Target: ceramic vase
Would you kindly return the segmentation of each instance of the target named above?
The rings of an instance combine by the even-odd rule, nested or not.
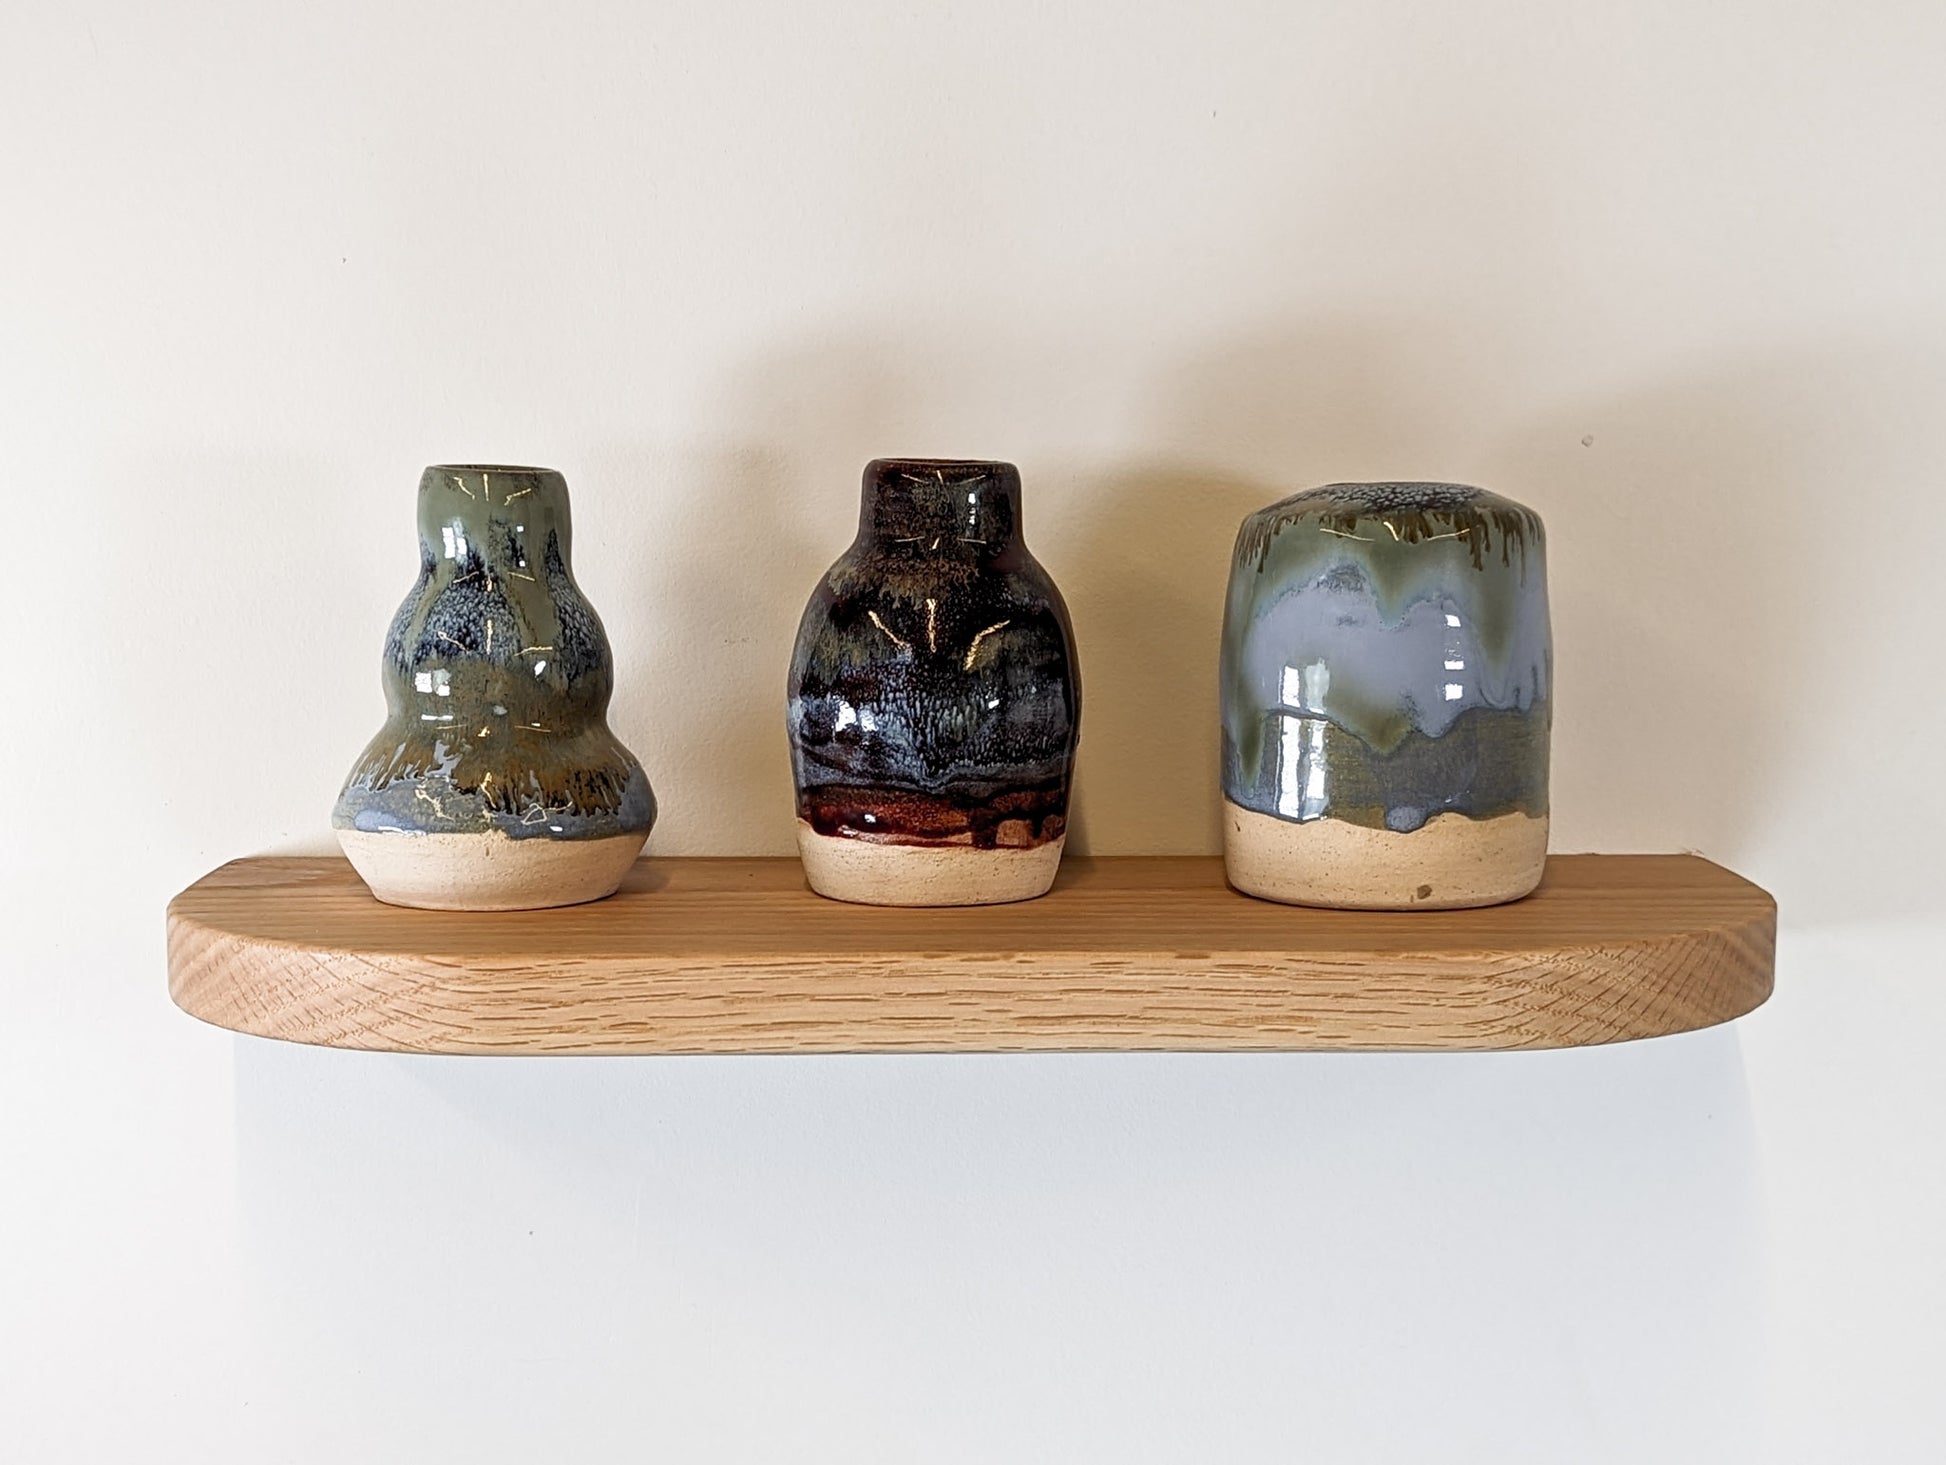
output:
[[[1222,642],[1222,765],[1226,862],[1230,883],[1250,895],[1307,905],[1386,909],[1469,907],[1514,900],[1532,891],[1542,876],[1547,845],[1551,654],[1542,523],[1532,510],[1476,487],[1432,483],[1335,484],[1285,499],[1246,518],[1235,545]]]
[[[829,898],[883,905],[975,905],[1033,898],[1050,888],[1063,847],[1081,707],[1072,629],[1060,593],[1022,541],[1020,479],[1010,463],[882,458],[865,469],[857,538],[815,589],[802,618],[790,670],[787,719],[796,790],[799,845],[810,886]]]
[[[389,716],[352,768],[332,819],[345,853],[378,898],[397,905],[464,910],[510,910],[572,904],[612,894],[641,851],[655,817],[656,804],[643,768],[605,723],[613,678],[610,648],[600,621],[572,577],[568,487],[559,472],[531,467],[438,466],[425,469],[418,492],[419,576],[387,632],[381,666]]]

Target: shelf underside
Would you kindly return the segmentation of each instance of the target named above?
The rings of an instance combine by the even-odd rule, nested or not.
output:
[[[186,1012],[237,1032],[337,1047],[419,1052],[565,1054],[1070,1050],[1506,1049],[1575,1046],[1671,1033],[1727,1021],[1757,1007],[1771,991],[1776,907],[1762,889],[1697,856],[1555,856],[1540,889],[1521,903],[1467,912],[1350,913],[1279,906],[1231,892],[1216,858],[1069,858],[1048,897],[1009,906],[914,911],[837,904],[809,893],[794,859],[651,859],[640,862],[614,898],[542,912],[471,914],[404,910],[375,902],[342,858],[252,858],[225,865],[180,894],[169,908],[170,991]]]

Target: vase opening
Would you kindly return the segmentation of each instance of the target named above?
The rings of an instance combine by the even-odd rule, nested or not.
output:
[[[527,476],[559,476],[556,470],[538,466],[503,464],[437,464],[427,471],[467,475],[487,473],[497,473]]]

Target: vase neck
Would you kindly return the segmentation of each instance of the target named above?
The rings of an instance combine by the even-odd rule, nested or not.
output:
[[[1020,535],[1020,482],[1017,468],[1004,462],[964,460],[880,459],[869,463],[864,471],[859,531],[860,540],[883,545],[904,545],[921,552],[998,554],[1017,543]]]
[[[417,521],[421,538],[437,558],[464,558],[468,545],[490,562],[504,553],[524,559],[530,551],[538,561],[551,542],[564,564],[571,552],[570,512],[567,486],[563,475],[551,469],[501,465],[438,465],[425,469],[420,481]]]

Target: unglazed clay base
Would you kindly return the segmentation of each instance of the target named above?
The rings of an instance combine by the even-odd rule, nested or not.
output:
[[[1532,892],[1543,874],[1550,821],[1518,813],[1478,821],[1456,813],[1441,813],[1410,834],[1371,828],[1327,817],[1299,823],[1257,813],[1225,800],[1225,862],[1229,883],[1246,894],[1286,903],[1350,909],[1452,909],[1514,901]]]
[[[347,857],[377,899],[393,905],[432,909],[486,911],[534,909],[583,903],[611,895],[638,857],[648,836],[644,833],[588,839],[512,838],[497,830],[480,833],[386,833],[339,829],[336,834]]]
[[[1032,848],[977,848],[970,845],[914,846],[822,835],[801,819],[797,827],[800,853],[810,888],[825,897],[856,903],[893,906],[958,906],[1006,903],[1034,898],[1046,893],[1055,878],[1064,843],[1064,835]]]

